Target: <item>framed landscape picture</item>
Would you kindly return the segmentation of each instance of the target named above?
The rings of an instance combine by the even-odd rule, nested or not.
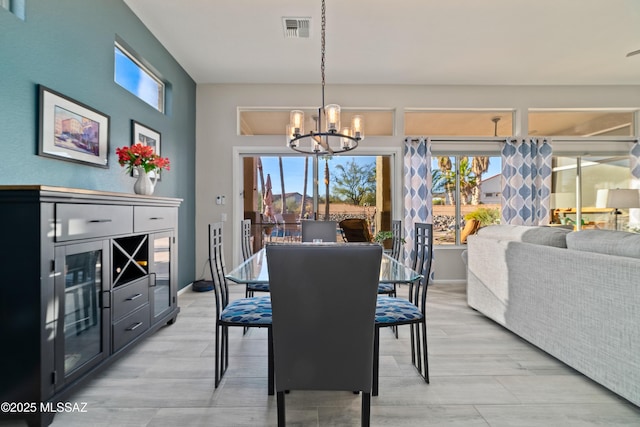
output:
[[[146,146],[150,146],[154,149],[154,153],[160,156],[161,154],[160,149],[161,137],[160,133],[132,119],[132,138],[131,145],[139,143]],[[148,174],[150,178],[160,180],[161,175],[159,171],[153,171]],[[135,169],[131,172],[133,176],[137,177],[138,173]]]
[[[108,168],[109,132],[109,125],[110,117],[90,107],[39,84],[39,141],[38,154],[42,156],[80,163],[98,167]]]

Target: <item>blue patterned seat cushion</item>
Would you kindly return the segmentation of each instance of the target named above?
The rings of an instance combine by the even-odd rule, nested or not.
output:
[[[393,292],[395,291],[394,284],[387,283],[383,283],[378,285],[378,293],[388,293]]]
[[[261,297],[244,298],[232,301],[228,305],[222,312],[220,318],[222,322],[231,324],[250,325],[270,325],[272,322],[272,312],[270,296],[259,296]]]
[[[261,292],[269,292],[269,284],[267,283],[260,283],[256,284],[247,284],[247,289],[249,290]]]
[[[384,296],[378,296],[377,301],[375,323],[379,325],[382,324],[407,323],[423,319],[423,314],[414,304],[404,298],[400,298]]]

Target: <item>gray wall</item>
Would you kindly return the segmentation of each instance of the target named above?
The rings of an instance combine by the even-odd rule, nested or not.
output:
[[[160,132],[162,136],[161,154],[171,159],[171,170],[163,174],[154,194],[158,196],[183,198],[179,218],[179,288],[192,282],[194,273],[195,163],[195,114],[196,84],[167,51],[121,0],[27,0],[26,5],[26,20],[22,20],[0,7],[0,181],[0,185],[19,184],[36,184],[131,193],[134,181],[117,162],[114,148],[131,144],[131,119],[136,120]],[[48,87],[110,116],[109,168],[105,169],[37,156],[38,132],[38,83]],[[167,113],[162,114],[114,83],[114,42],[117,35],[150,63],[171,86],[167,99]]]

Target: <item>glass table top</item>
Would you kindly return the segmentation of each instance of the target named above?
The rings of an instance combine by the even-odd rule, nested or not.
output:
[[[269,279],[265,249],[263,248],[231,271],[226,276],[227,279],[233,282],[241,284],[251,284],[268,283]],[[410,268],[392,258],[388,254],[383,254],[382,257],[379,283],[410,283],[420,279],[422,276]]]

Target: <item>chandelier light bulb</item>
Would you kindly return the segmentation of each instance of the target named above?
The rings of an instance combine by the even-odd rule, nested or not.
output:
[[[363,117],[359,115],[355,115],[352,119],[352,128],[353,132],[352,136],[357,139],[361,140],[364,139],[364,128]]]
[[[330,104],[325,107],[325,112],[327,124],[327,132],[336,132],[340,127],[340,106],[335,104]]]
[[[353,135],[351,129],[352,128],[346,127],[342,129],[340,133],[343,135],[348,136],[339,139],[341,139],[341,148],[344,150],[349,150],[351,147],[351,138],[346,138]]]
[[[299,110],[293,110],[290,114],[290,125],[292,129],[291,132],[294,135],[300,135],[304,133],[304,112]]]

